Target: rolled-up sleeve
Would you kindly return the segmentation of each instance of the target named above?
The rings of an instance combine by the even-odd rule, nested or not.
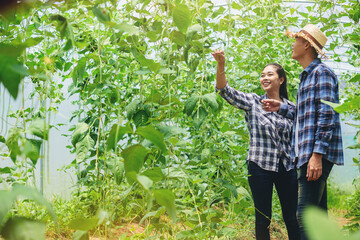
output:
[[[291,120],[293,120],[295,119],[296,109],[295,105],[291,104],[283,103],[281,103],[280,108],[278,111],[279,114]]]
[[[250,110],[254,102],[254,94],[252,93],[245,93],[237,90],[231,87],[227,84],[224,88],[220,89],[216,88],[216,91],[219,92],[219,95],[224,98],[227,102],[236,107],[242,110],[246,111]]]

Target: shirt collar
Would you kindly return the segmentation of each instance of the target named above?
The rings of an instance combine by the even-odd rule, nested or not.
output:
[[[307,77],[314,69],[317,65],[321,63],[321,60],[319,58],[315,58],[317,59],[314,59],[311,63],[300,75],[300,79],[301,81]]]

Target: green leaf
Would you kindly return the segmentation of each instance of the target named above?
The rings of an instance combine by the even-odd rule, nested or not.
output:
[[[125,175],[130,184],[132,184],[135,180],[136,182],[136,174],[138,174],[144,163],[146,155],[147,157],[148,151],[146,148],[139,144],[128,147],[122,153],[122,157],[124,158],[125,170]]]
[[[7,167],[3,167],[5,168],[0,168],[0,173],[4,174],[8,174],[12,172],[11,169],[12,168]]]
[[[176,126],[167,126],[157,125],[158,129],[164,134],[164,138],[168,138],[177,135],[181,134],[185,134],[188,132],[184,129]]]
[[[195,95],[190,96],[185,103],[184,109],[184,113],[188,114],[186,115],[191,115],[192,111],[193,112],[196,105],[199,99],[199,95],[197,94],[193,94]]]
[[[28,48],[28,47],[32,47],[37,45],[45,38],[41,37],[36,37],[34,38],[27,38],[23,44]]]
[[[9,66],[9,69],[23,77],[26,76],[30,75],[29,71],[26,69],[24,65],[20,64],[14,64]]]
[[[101,9],[98,6],[94,6],[92,9],[93,14],[95,15],[100,22],[105,23],[110,21],[110,16],[106,11]]]
[[[158,63],[151,59],[148,59],[135,48],[133,47],[131,50],[132,53],[136,60],[143,66],[147,66],[152,72],[157,73],[159,70],[161,66],[160,63]]]
[[[149,115],[147,111],[141,109],[141,110],[138,111],[134,114],[133,119],[134,122],[137,127],[146,125],[147,124],[149,119]]]
[[[163,178],[164,180],[164,176],[162,171],[161,168],[157,167],[155,167],[151,169],[147,169],[144,173],[143,171],[142,175],[146,176],[154,182],[157,182],[162,180]]]
[[[56,21],[57,23],[56,29],[60,34],[61,39],[62,39],[66,36],[67,38],[72,39],[72,29],[66,18],[60,15],[56,14],[57,15],[52,15],[50,18],[51,21]]]
[[[14,217],[10,219],[9,219],[5,225],[1,232],[1,234],[5,239],[12,240],[28,239],[31,240],[45,240],[46,224],[41,222],[32,220],[22,217]]]
[[[360,149],[360,144],[357,144],[349,146],[346,148],[351,149]]]
[[[243,187],[238,187],[236,190],[238,194],[244,197],[248,200],[251,200],[252,198],[250,194],[247,189],[246,189]]]
[[[209,159],[211,156],[210,150],[206,148],[207,149],[203,149],[201,153],[201,159],[202,161],[206,160],[210,160]]]
[[[167,168],[166,168],[162,170],[165,177],[168,178],[183,179],[183,178],[187,179],[189,178],[183,170],[177,168],[171,167]]]
[[[220,180],[219,178],[215,180],[215,182],[221,184],[221,185],[229,190],[230,190],[231,194],[236,198],[238,198],[238,196],[237,187],[229,183],[227,180],[221,179]]]
[[[139,30],[138,28],[134,26],[123,22],[124,23],[121,23],[115,26],[115,28],[121,31],[126,32],[132,35],[137,35],[139,34]]]
[[[20,134],[22,133],[22,129],[17,127],[16,127],[9,129],[9,133],[5,143],[6,143],[7,146],[10,152],[10,156],[13,162],[15,162],[17,157],[21,152],[20,151],[19,144]]]
[[[215,92],[211,93],[206,94],[202,97],[204,101],[205,102],[211,107],[214,112],[218,110],[219,108],[219,104],[217,102],[217,96]]]
[[[113,157],[115,158],[110,158],[107,163],[109,168],[113,174],[115,179],[115,182],[119,185],[120,185],[123,179],[124,171],[124,164],[123,160],[120,160],[123,158],[117,157]]]
[[[141,102],[139,99],[134,99],[136,100],[131,101],[126,107],[125,109],[127,113],[127,117],[129,120],[132,119],[133,116],[136,112]]]
[[[115,148],[118,142],[122,139],[125,134],[131,134],[133,131],[130,125],[131,124],[126,124],[126,126],[121,127],[116,124],[114,124],[111,129],[109,135],[108,140],[107,138],[106,145],[108,150],[112,149],[116,149]]]
[[[187,35],[190,35],[196,32],[199,32],[199,34],[202,30],[202,26],[199,24],[195,24],[193,25],[188,28]]]
[[[137,175],[137,180],[144,188],[145,189],[149,191],[150,189],[153,185],[153,181],[149,178],[147,176],[141,175]]]
[[[324,211],[314,207],[308,207],[304,213],[304,223],[305,229],[310,239],[315,240],[339,240],[346,239],[344,235],[341,232],[336,222],[329,219],[327,215]]]
[[[26,139],[26,141],[24,145],[23,154],[31,160],[35,166],[40,156],[40,150],[42,143],[42,141],[41,140],[31,139]]]
[[[321,102],[330,106],[334,108],[334,109],[339,106],[342,104],[340,104],[331,102],[323,100],[321,100]]]
[[[143,221],[147,219],[147,218],[154,217],[158,218],[166,212],[166,208],[164,207],[160,207],[158,210],[151,212],[148,213],[141,219],[139,224],[141,225],[143,222]]]
[[[355,96],[355,97],[347,101],[342,104],[333,103],[328,101],[322,100],[321,101],[321,102],[326,104],[334,108],[335,111],[339,113],[342,113],[354,110],[356,110],[360,109],[360,96]]]
[[[1,190],[0,193],[0,230],[4,222],[6,217],[8,213],[12,207],[14,200],[15,202],[16,197],[13,193],[13,192]]]
[[[188,43],[185,47],[184,45],[183,54],[185,63],[188,64],[188,61],[189,51],[191,47],[190,43],[189,45]]]
[[[19,88],[20,83],[23,77],[28,74],[22,74],[28,71],[24,68],[23,64],[18,61],[18,57],[22,54],[26,47],[23,45],[12,45],[0,43],[0,81],[8,91],[13,98],[16,99],[18,94]]]
[[[356,75],[349,80],[349,82],[353,83],[358,82],[360,82],[360,74],[358,74]]]
[[[85,71],[87,60],[87,58],[86,57],[82,57],[78,62],[77,66],[74,68],[72,77],[75,84],[75,85],[82,82]]]
[[[136,132],[139,136],[140,135],[151,142],[158,147],[159,147],[160,150],[165,153],[167,152],[167,149],[164,140],[163,134],[159,131],[153,126],[149,125],[150,126],[140,127],[136,130]]]
[[[146,67],[144,68],[142,67],[138,70],[134,72],[139,75],[144,75],[149,74],[152,72],[147,68]]]
[[[177,72],[168,68],[160,68],[158,72],[160,74],[173,74]]]
[[[173,19],[174,23],[182,33],[186,33],[187,30],[191,23],[191,14],[189,9],[187,5],[183,4],[180,4],[175,7],[173,11]]]
[[[69,222],[69,227],[72,229],[74,229],[82,231],[87,231],[93,229],[98,226],[98,219],[95,217],[91,218],[78,218],[71,220],[70,224]]]
[[[89,240],[89,232],[87,231],[81,231],[80,230],[76,231],[73,235],[72,240]]]
[[[89,134],[87,134],[81,141],[77,142],[75,146],[76,150],[76,162],[79,163],[80,163],[85,160],[86,156],[91,148],[95,145],[95,141],[93,140]]]
[[[193,118],[193,122],[196,129],[199,129],[201,125],[202,125],[208,114],[206,110],[202,107],[199,108],[199,113],[195,112],[194,111]]]
[[[185,36],[182,32],[178,31],[173,31],[170,36],[171,40],[175,43],[180,46],[184,46],[186,42],[185,37]]]
[[[175,196],[171,190],[165,189],[154,190],[154,196],[157,203],[166,208],[167,212],[173,221],[176,221],[176,215],[175,200]]]
[[[100,225],[105,223],[109,218],[109,214],[108,212],[101,209],[99,209],[96,214],[96,218],[98,219],[98,223],[96,224]]]
[[[195,73],[196,70],[199,64],[199,60],[200,62],[199,58],[192,58],[189,63],[189,65],[188,63],[191,72],[194,73]]]
[[[74,146],[86,136],[89,132],[89,125],[83,122],[81,122],[76,125],[76,127],[74,133],[73,133],[71,141],[73,145]]]
[[[49,132],[49,127],[45,121],[44,119],[36,119],[32,121],[28,129],[26,130],[30,133],[42,139],[47,140],[48,140]]]
[[[88,231],[93,229],[98,226],[102,224],[109,218],[109,214],[105,211],[101,209],[99,209],[95,216],[91,218],[77,218],[72,220],[69,224],[69,226],[70,228],[82,231]]]

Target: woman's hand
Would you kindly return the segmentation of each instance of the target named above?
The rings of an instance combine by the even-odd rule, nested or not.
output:
[[[214,50],[214,52],[212,54],[215,60],[219,63],[225,63],[225,55],[223,50]]]

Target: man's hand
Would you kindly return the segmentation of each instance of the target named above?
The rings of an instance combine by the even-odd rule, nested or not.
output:
[[[264,99],[260,102],[262,102],[262,107],[265,111],[274,112],[278,111],[280,109],[281,101],[280,101],[273,99]]]
[[[308,181],[315,181],[319,179],[319,178],[322,174],[322,155],[318,153],[313,153],[308,163],[307,169],[307,173],[306,177],[308,178]]]
[[[223,50],[214,50],[214,52],[212,54],[215,60],[219,63],[225,63],[225,55]]]

